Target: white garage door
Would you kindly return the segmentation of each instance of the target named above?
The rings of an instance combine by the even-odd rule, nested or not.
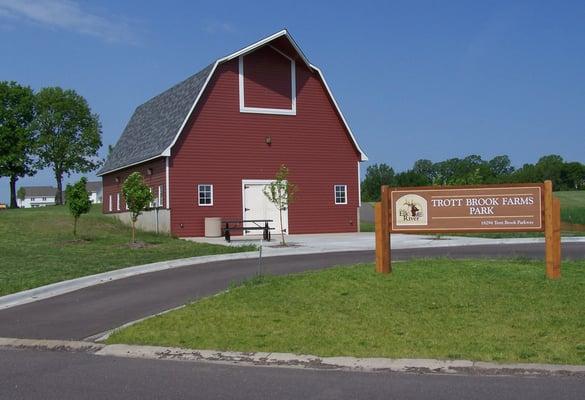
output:
[[[271,234],[280,234],[280,229],[279,210],[270,202],[263,192],[264,187],[272,181],[269,180],[242,180],[243,190],[243,220],[272,220],[273,222],[269,223],[270,227],[275,227]],[[288,210],[284,210],[282,214],[284,230],[288,234]],[[243,233],[249,235],[261,234],[261,231],[249,231]]]

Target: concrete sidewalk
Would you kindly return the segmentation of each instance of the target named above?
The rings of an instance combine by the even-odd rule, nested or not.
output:
[[[354,251],[375,250],[375,234],[371,232],[359,233],[308,234],[302,235],[287,235],[285,238],[289,247],[280,247],[280,235],[273,234],[272,240],[268,242],[261,240],[261,236],[234,236],[229,244],[222,238],[189,238],[185,239],[196,242],[235,246],[249,244],[262,245],[264,256],[279,255],[306,254],[329,252]],[[544,238],[512,238],[496,239],[455,236],[417,235],[391,234],[391,249],[399,249],[445,247],[477,245],[544,243]],[[564,237],[561,242],[568,243],[581,242],[585,244],[585,237]]]

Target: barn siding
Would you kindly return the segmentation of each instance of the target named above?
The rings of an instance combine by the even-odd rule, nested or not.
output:
[[[291,81],[291,61],[280,54],[270,47],[266,46],[243,57],[244,75],[244,105],[247,107],[268,108],[291,109],[292,102]]]
[[[112,213],[116,213],[116,193],[122,193],[122,185],[126,178],[133,172],[140,172],[142,175],[146,184],[152,189],[156,198],[158,194],[158,186],[163,185],[163,199],[162,206],[166,207],[165,193],[166,177],[166,171],[165,158],[161,157],[150,161],[107,174],[102,177],[103,181],[103,198],[102,207],[104,213],[109,213],[109,196],[111,193],[114,204]],[[153,170],[151,176],[147,172],[150,167]],[[126,211],[122,204],[120,212]],[[121,202],[124,204],[123,196],[121,194]],[[119,182],[116,182],[116,178],[119,178]]]
[[[297,200],[289,209],[289,233],[357,232],[357,209],[359,200],[357,166],[360,155],[351,140],[320,79],[303,64],[297,61],[297,116],[239,113],[238,60],[234,59],[219,66],[183,133],[173,148],[170,163],[170,187],[171,231],[178,236],[203,236],[205,217],[242,218],[242,179],[272,179],[281,164],[286,164],[291,171],[290,180],[298,186]],[[214,204],[211,208],[197,206],[197,184],[214,184]],[[345,184],[348,188],[348,205],[334,205],[334,184]],[[268,135],[273,140],[270,146],[264,142]]]

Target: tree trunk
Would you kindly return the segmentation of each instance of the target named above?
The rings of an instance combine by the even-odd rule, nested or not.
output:
[[[279,209],[280,225],[281,231],[282,245],[285,246],[286,246],[285,238],[284,233],[283,221],[282,216],[282,209]]]
[[[63,204],[62,185],[62,174],[56,173],[57,189],[57,191],[55,199],[55,204],[57,205],[61,205]]]
[[[136,220],[132,219],[132,243],[136,243],[135,236],[135,221]]]
[[[77,229],[78,217],[74,217],[74,225],[73,234],[75,238],[77,234]]]
[[[18,179],[19,178],[15,176],[11,176],[10,179],[10,208],[18,208],[17,199],[16,187],[16,183]]]

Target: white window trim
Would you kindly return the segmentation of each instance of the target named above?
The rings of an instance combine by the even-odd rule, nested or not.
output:
[[[157,205],[158,207],[162,207],[163,191],[163,187],[164,186],[160,185],[158,187],[158,196]]]
[[[198,206],[205,207],[209,207],[214,205],[214,189],[213,184],[198,184],[197,187],[197,200]],[[200,195],[202,186],[210,186],[211,202],[210,204],[201,204],[201,199]]]
[[[348,200],[347,185],[341,184],[335,184],[333,190],[334,188],[334,203],[337,205],[346,205],[348,204]],[[337,190],[335,190],[339,187],[343,187],[344,189],[344,194],[345,202],[338,202],[337,199]]]
[[[119,211],[121,210],[120,200],[121,200],[120,192],[119,191],[116,195],[116,202],[117,200],[116,206],[116,210]]]
[[[252,107],[245,107],[244,82],[244,64],[243,57],[246,55],[241,55],[238,57],[239,71],[239,100],[240,112],[245,113],[258,113],[263,114],[286,115],[296,115],[296,61],[272,46],[268,46],[289,60],[290,60],[291,66],[291,108],[289,109],[268,108]]]
[[[108,205],[109,212],[112,212],[113,211],[113,207],[112,200],[113,198],[111,194],[109,196],[109,207]]]

